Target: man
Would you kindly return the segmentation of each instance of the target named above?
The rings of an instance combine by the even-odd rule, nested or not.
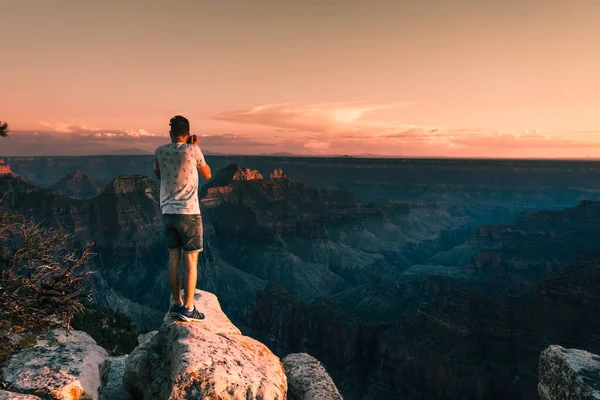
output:
[[[155,155],[155,174],[160,181],[160,204],[163,217],[163,223],[169,251],[168,276],[172,294],[171,316],[187,322],[203,320],[205,316],[194,306],[194,293],[196,289],[198,256],[203,249],[203,230],[198,197],[199,175],[208,181],[211,177],[211,170],[205,160],[195,135],[190,136],[190,122],[184,117],[177,115],[170,120],[170,135],[172,143],[157,148]],[[180,266],[183,256],[184,264],[184,297],[182,300],[181,291]]]

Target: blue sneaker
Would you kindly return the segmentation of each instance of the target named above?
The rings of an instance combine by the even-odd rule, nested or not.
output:
[[[204,314],[198,311],[194,305],[194,310],[190,311],[184,306],[180,306],[179,312],[176,317],[182,321],[186,322],[199,321],[203,320],[205,318]]]
[[[184,307],[185,306],[181,305],[171,304],[170,310],[170,314],[172,318],[178,318],[178,316],[181,311]]]

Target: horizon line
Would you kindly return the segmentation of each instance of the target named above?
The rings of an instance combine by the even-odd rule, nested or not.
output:
[[[318,158],[373,159],[385,159],[389,160],[400,159],[423,159],[438,160],[442,159],[449,160],[511,160],[516,161],[520,160],[529,161],[533,160],[540,161],[600,161],[600,157],[587,157],[583,158],[561,157],[496,157],[464,157],[442,156],[406,156],[398,155],[391,156],[374,154],[369,156],[341,154],[323,155],[316,154],[312,155],[292,154],[279,154],[275,153],[271,154],[253,154],[233,153],[229,154],[223,153],[214,153],[212,154],[205,154],[206,157],[229,157],[236,156],[240,157],[289,158]],[[73,154],[53,155],[0,155],[0,159],[31,158],[42,158],[65,157],[73,158],[78,157],[142,157],[155,156],[149,152],[146,154],[113,154],[109,153],[105,154],[85,154],[77,155]]]

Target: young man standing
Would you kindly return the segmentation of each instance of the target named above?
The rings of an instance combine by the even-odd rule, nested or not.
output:
[[[197,136],[190,136],[190,125],[187,119],[179,115],[170,119],[170,135],[172,143],[159,147],[155,152],[154,173],[161,182],[160,189],[160,205],[162,210],[164,230],[169,251],[168,275],[173,301],[170,311],[172,316],[186,322],[204,320],[204,315],[195,308],[194,299],[197,277],[198,254],[203,250],[203,230],[198,197],[199,175],[208,181],[211,177],[211,172],[198,145]],[[184,264],[184,299],[181,294],[180,266],[183,257]]]

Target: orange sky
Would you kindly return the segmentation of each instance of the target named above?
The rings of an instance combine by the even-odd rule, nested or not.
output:
[[[167,140],[169,118],[178,113],[188,117],[205,150],[225,153],[376,154],[415,156],[498,157],[600,157],[600,0],[196,0],[160,1],[1,0],[0,119],[11,124],[12,138],[0,141],[0,155],[94,154],[132,147],[150,151]]]

